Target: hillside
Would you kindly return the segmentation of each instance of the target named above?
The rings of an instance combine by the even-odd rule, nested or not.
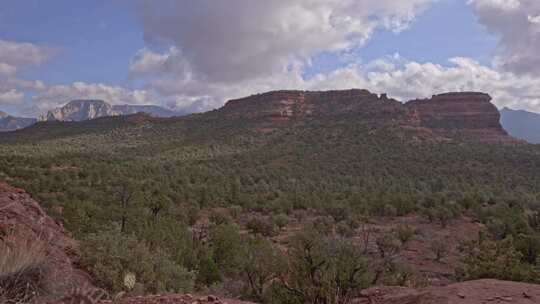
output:
[[[265,302],[266,297],[297,297],[288,292],[285,283],[308,286],[298,269],[282,269],[283,258],[296,266],[299,245],[314,242],[321,257],[348,257],[345,266],[367,260],[371,266],[353,274],[354,286],[363,288],[376,284],[419,286],[427,284],[444,285],[457,281],[485,278],[537,282],[539,222],[540,149],[510,137],[500,126],[498,112],[485,93],[464,93],[436,95],[433,99],[403,103],[363,90],[322,92],[284,91],[266,93],[228,102],[223,108],[206,113],[174,118],[156,118],[141,114],[121,117],[108,117],[82,122],[42,122],[23,130],[0,135],[0,178],[28,191],[81,242],[84,261],[101,286],[113,291],[122,290],[125,271],[135,271],[141,292],[154,293],[169,290],[182,293],[216,288],[220,294]],[[268,274],[262,286],[250,286],[246,273]],[[244,262],[258,257],[273,267],[254,270],[247,267],[260,264]],[[141,272],[136,267],[149,267],[146,261],[170,266]],[[477,269],[477,258],[493,262]],[[270,288],[277,277],[282,284]],[[488,258],[473,254],[486,251]],[[333,267],[341,267],[339,262],[328,262]],[[504,258],[512,264],[495,263]],[[165,269],[173,269],[174,274],[164,274]],[[327,277],[333,289],[336,281]],[[348,296],[359,295],[355,288]]]

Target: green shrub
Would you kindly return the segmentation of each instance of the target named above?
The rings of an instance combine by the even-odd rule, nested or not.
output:
[[[446,241],[442,239],[434,239],[430,244],[430,248],[433,253],[435,257],[434,256],[435,261],[439,262],[442,259],[447,255],[449,250],[448,245]]]
[[[124,278],[126,274],[130,273],[135,275],[137,283],[141,285],[142,291],[151,293],[172,292],[187,292],[193,290],[193,275],[175,262],[162,250],[158,248],[152,250],[142,241],[131,235],[125,235],[115,232],[104,232],[97,234],[90,234],[82,243],[83,259],[89,270],[94,276],[98,285],[111,291],[116,292],[124,290]]]
[[[285,257],[268,240],[259,236],[249,239],[245,246],[242,256],[241,273],[245,288],[245,293],[248,298],[256,301],[263,302],[266,293],[274,280],[278,278],[285,270],[287,266]]]
[[[393,231],[396,236],[401,242],[404,245],[410,241],[414,237],[415,233],[414,229],[406,225],[398,225]]]
[[[522,254],[514,248],[514,240],[510,237],[500,241],[494,241],[481,238],[480,239],[466,242],[459,247],[462,254],[461,263],[456,269],[456,275],[459,280],[472,280],[488,278],[495,279],[515,281],[533,282],[537,280],[534,272],[534,268],[529,264],[522,262]]]
[[[331,238],[315,232],[305,232],[294,237],[289,252],[289,270],[281,279],[279,288],[275,297],[280,297],[281,303],[347,303],[359,295],[361,290],[369,286],[374,278],[367,257],[362,254],[355,244],[348,240]]]
[[[272,237],[277,235],[278,233],[277,228],[272,221],[267,220],[261,217],[255,216],[248,221],[247,226],[251,233],[255,234],[259,234],[268,237]]]

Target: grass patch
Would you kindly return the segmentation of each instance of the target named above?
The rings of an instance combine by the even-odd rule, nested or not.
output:
[[[0,241],[0,303],[29,303],[48,294],[47,278],[50,268],[45,252],[44,245],[40,242],[21,244],[17,242],[8,242]]]

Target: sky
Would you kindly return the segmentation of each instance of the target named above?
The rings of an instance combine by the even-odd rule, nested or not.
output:
[[[387,93],[392,97],[404,101],[449,91],[481,91],[489,93],[497,106],[540,112],[540,0],[227,0],[107,0],[81,1],[3,0],[0,9],[0,110],[18,116],[35,116],[75,99],[102,99],[113,104],[154,104],[185,112],[200,112],[220,107],[226,100],[277,89],[297,89],[314,90],[364,88],[376,93]]]

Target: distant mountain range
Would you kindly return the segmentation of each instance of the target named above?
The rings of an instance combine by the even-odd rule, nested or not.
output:
[[[25,128],[36,123],[38,121],[84,121],[103,117],[129,115],[139,113],[145,113],[155,117],[167,117],[180,116],[184,114],[161,107],[153,105],[113,105],[101,100],[73,100],[62,107],[52,110],[38,118],[25,118],[12,116],[4,112],[0,111],[0,132],[5,132]]]
[[[73,100],[64,106],[50,111],[43,117],[39,120],[48,121],[83,121],[102,117],[128,115],[143,112],[155,117],[169,117],[178,116],[181,114],[158,106],[150,105],[113,105],[101,100]]]
[[[508,133],[514,137],[525,140],[531,143],[540,144],[540,114],[526,111],[524,110],[515,110],[505,107],[500,111],[501,115],[501,123]]]
[[[29,118],[15,117],[8,114],[4,112],[0,111],[0,132],[5,131],[11,131],[19,129],[24,128],[33,124],[38,120],[34,118]]]

